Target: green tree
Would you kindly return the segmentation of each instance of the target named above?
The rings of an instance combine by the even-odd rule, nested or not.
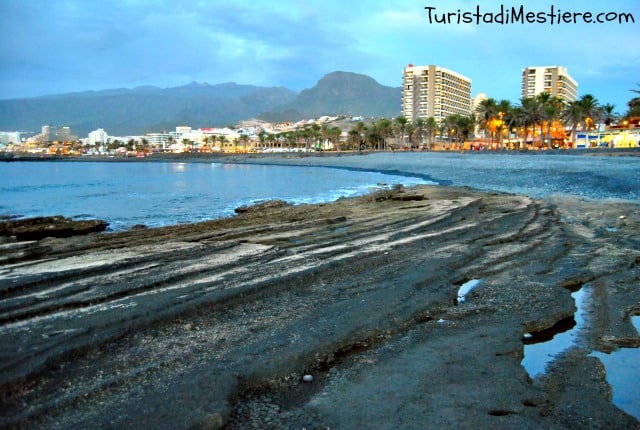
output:
[[[225,145],[228,141],[227,137],[226,136],[221,134],[217,136],[217,139],[219,143],[221,153],[222,152],[224,152],[224,149]]]
[[[601,118],[607,129],[615,122],[617,121],[619,115],[615,113],[615,105],[608,103],[601,106]]]
[[[600,119],[601,114],[601,110],[599,104],[597,100],[593,95],[589,94],[584,94],[579,100],[580,105],[582,109],[583,116],[583,120],[585,123],[585,127],[587,131],[595,125]]]
[[[541,128],[541,141],[542,139],[542,124],[544,117],[544,108],[538,97],[530,97],[521,99],[520,111],[522,116],[521,121],[524,127],[525,141],[526,141],[528,126],[531,125],[532,137],[532,144],[535,139],[535,132],[536,126],[540,124]]]
[[[562,119],[565,124],[571,126],[571,140],[575,145],[576,139],[576,132],[579,125],[583,118],[582,108],[579,101],[577,99],[576,101],[572,101],[566,104],[562,114]]]
[[[189,148],[191,145],[191,150],[193,149],[191,141],[187,138],[183,138],[182,140],[183,150],[184,152],[184,148]]]
[[[412,142],[412,146],[420,147],[424,145],[424,137],[426,125],[426,122],[424,118],[417,118],[413,123],[413,128],[409,138]]]
[[[258,137],[260,144],[261,149],[266,147],[266,142],[268,135],[265,130],[261,130],[258,134]]]
[[[545,92],[538,95],[537,98],[540,105],[542,115],[541,120],[541,131],[540,136],[541,146],[545,135],[544,126],[546,123],[546,138],[545,136],[547,150],[551,148],[551,130],[553,122],[561,118],[563,107],[563,102],[560,98],[552,96],[550,93]]]
[[[389,120],[385,118],[380,118],[377,123],[377,129],[378,139],[377,137],[378,145],[378,149],[383,150],[387,149],[387,144],[386,146],[387,139],[393,136],[393,123]]]
[[[358,136],[358,145],[357,149],[360,150],[362,149],[364,139],[367,128],[364,122],[360,121],[358,121],[355,125],[353,129],[354,130],[355,130]]]
[[[433,140],[434,134],[435,136],[436,131],[438,131],[438,123],[434,117],[428,117],[425,122],[425,130],[427,135],[428,149],[432,151]]]
[[[397,116],[394,121],[398,128],[400,132],[401,142],[401,147],[404,147],[405,141],[405,134],[409,120],[404,116]]]
[[[246,134],[241,134],[239,138],[239,143],[241,144],[243,153],[244,152],[247,152],[247,148],[249,141],[249,136]]]
[[[334,150],[335,149],[339,149],[340,143],[340,136],[342,135],[342,131],[339,127],[335,126],[337,127],[332,127],[327,130],[327,135],[330,141],[333,145]]]
[[[481,101],[478,105],[475,110],[475,114],[478,122],[478,125],[483,132],[483,137],[485,140],[488,134],[491,138],[491,141],[493,141],[493,137],[491,133],[491,123],[496,117],[498,113],[498,105],[495,99],[489,98]]]
[[[497,113],[496,133],[498,136],[498,141],[501,148],[503,147],[503,138],[504,132],[509,130],[509,120],[513,107],[510,101],[505,99],[503,99],[498,102],[496,107]]]
[[[352,128],[348,133],[348,142],[350,145],[352,150],[353,149],[360,149],[361,135],[355,128]]]

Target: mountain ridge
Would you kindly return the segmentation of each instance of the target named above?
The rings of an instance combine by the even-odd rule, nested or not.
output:
[[[350,72],[336,71],[324,75],[313,87],[299,92],[280,86],[267,87],[227,82],[216,84],[193,82],[175,87],[163,88],[152,86],[83,91],[61,94],[56,94],[20,99],[0,100],[0,130],[39,130],[42,125],[69,126],[75,135],[84,136],[91,130],[102,128],[112,135],[135,135],[162,131],[178,125],[190,125],[195,128],[234,124],[243,119],[258,118],[274,121],[292,121],[324,115],[340,114],[370,116],[395,116],[400,114],[401,88],[384,86],[369,76]]]

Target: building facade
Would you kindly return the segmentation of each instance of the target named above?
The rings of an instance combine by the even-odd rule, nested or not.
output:
[[[534,97],[541,93],[546,92],[567,102],[575,101],[578,97],[578,83],[569,75],[566,67],[558,66],[541,66],[539,67],[528,67],[522,70],[522,97],[527,98]]]
[[[414,66],[410,64],[403,69],[402,106],[402,113],[410,122],[420,118],[426,119],[433,116],[439,123],[448,116],[453,114],[470,115],[472,111],[471,94],[471,79],[448,69],[434,65],[424,66]]]
[[[21,133],[19,132],[4,132],[0,131],[0,144],[8,145],[11,144],[20,144],[21,142]]]
[[[103,144],[108,142],[109,137],[107,133],[104,129],[100,128],[98,129],[93,131],[88,134],[88,142],[90,145]]]

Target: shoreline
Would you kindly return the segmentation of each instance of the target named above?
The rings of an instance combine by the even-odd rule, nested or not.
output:
[[[21,153],[0,153],[0,162],[39,161],[60,161],[141,162],[159,161],[174,162],[208,162],[220,160],[242,161],[253,159],[271,158],[298,159],[314,157],[341,157],[362,156],[385,153],[394,154],[402,153],[407,154],[458,154],[481,155],[517,155],[521,154],[532,155],[561,155],[631,157],[640,157],[640,147],[635,148],[588,148],[580,149],[516,150],[474,151],[467,150],[445,151],[329,151],[269,153],[263,152],[241,154],[227,153],[153,153],[144,157],[113,156],[97,155],[86,156],[72,155],[39,154]]]
[[[291,205],[281,202],[256,205],[233,217],[200,223],[15,243],[2,251],[15,253],[17,260],[0,264],[0,335],[3,339],[0,358],[0,425],[21,428],[62,428],[111,425],[123,428],[240,428],[267,423],[272,427],[345,428],[376,425],[382,428],[458,428],[467,426],[525,428],[640,428],[639,422],[612,405],[602,365],[588,353],[640,346],[640,337],[628,321],[631,315],[640,315],[640,295],[634,273],[640,262],[640,209],[636,201],[604,203],[573,198],[534,199],[514,194],[478,191],[467,187],[420,186],[382,191],[324,204]],[[587,284],[594,293],[589,323],[576,346],[559,357],[543,377],[532,380],[521,365],[524,333],[541,331],[573,315],[575,308],[570,292]],[[481,279],[462,304],[455,302],[460,285]],[[314,376],[310,384],[301,379],[307,374]]]

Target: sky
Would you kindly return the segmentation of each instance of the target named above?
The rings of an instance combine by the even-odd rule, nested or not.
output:
[[[400,87],[403,67],[433,64],[453,70],[472,79],[472,97],[481,92],[490,97],[518,102],[521,96],[521,72],[524,67],[563,65],[579,85],[579,95],[592,94],[602,103],[615,103],[617,112],[624,113],[635,89],[640,89],[640,0],[501,0],[358,0],[224,0],[0,0],[0,100],[80,91],[135,87],[149,85],[165,88],[196,82],[214,84],[229,82],[266,86],[283,86],[297,91],[314,86],[326,73],[344,71],[369,75],[383,85]],[[457,23],[458,14],[481,12],[497,14],[502,8],[522,7],[526,12],[549,13],[550,9],[593,14],[615,12],[632,14],[636,23],[548,23],[506,24],[479,22]],[[451,24],[434,22],[443,14],[451,13]]]

